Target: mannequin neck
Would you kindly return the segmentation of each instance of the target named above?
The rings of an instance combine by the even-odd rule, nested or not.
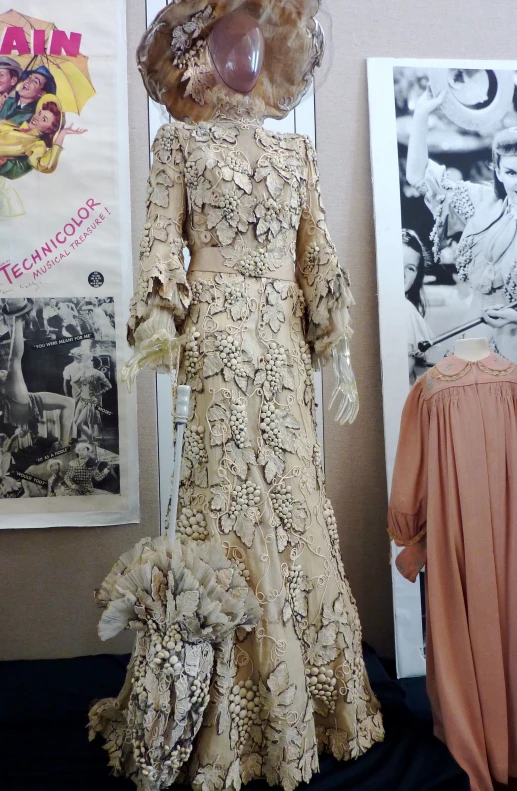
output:
[[[454,352],[456,357],[467,361],[474,362],[484,359],[490,355],[490,347],[487,338],[467,338],[458,340],[456,343]]]
[[[255,97],[251,94],[241,94],[236,92],[225,86],[218,84],[212,90],[212,100],[215,106],[214,117],[216,119],[228,120],[237,124],[241,123],[246,126],[260,126],[265,118],[265,105],[263,100]]]

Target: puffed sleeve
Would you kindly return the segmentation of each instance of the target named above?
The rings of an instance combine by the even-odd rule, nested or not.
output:
[[[422,388],[423,379],[419,379],[412,388],[403,410],[388,512],[389,536],[400,546],[409,546],[417,543],[426,535],[428,480],[428,444],[429,422],[428,410]]]
[[[484,203],[489,202],[493,196],[493,190],[488,186],[461,180],[454,180],[450,178],[445,167],[429,159],[424,178],[420,183],[413,186],[422,195],[435,220],[435,224],[430,237],[433,244],[433,252],[435,261],[439,262],[439,256],[445,239],[457,233],[462,233],[467,223]]]
[[[349,322],[349,308],[355,304],[351,293],[348,273],[339,264],[336,249],[330,237],[326,223],[325,212],[322,201],[316,153],[308,138],[304,138],[305,150],[307,161],[307,176],[303,210],[297,238],[297,279],[305,298],[307,314],[307,340],[312,352],[315,368],[325,365],[330,360],[333,348],[345,337],[350,337],[352,333]]]
[[[28,158],[28,160],[33,169],[44,174],[53,174],[57,168],[62,151],[61,147],[57,145],[54,145],[50,148],[48,150],[44,143],[36,145]]]
[[[191,295],[185,272],[183,250],[187,245],[184,236],[186,212],[186,194],[184,176],[184,157],[180,136],[180,124],[166,124],[159,130],[153,145],[153,160],[148,185],[147,216],[141,243],[140,268],[136,290],[130,304],[130,317],[128,323],[128,341],[130,345],[136,344],[134,335],[140,324],[148,318],[154,306],[166,308],[171,311],[177,328],[182,324],[189,308]]]

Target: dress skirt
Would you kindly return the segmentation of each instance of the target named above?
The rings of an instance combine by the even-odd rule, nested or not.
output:
[[[237,760],[242,781],[260,777],[290,790],[318,768],[318,752],[329,751],[339,759],[356,758],[384,737],[378,703],[371,692],[362,656],[361,629],[355,602],[342,566],[336,520],[325,490],[321,450],[316,438],[315,397],[311,356],[304,337],[305,298],[295,282],[239,275],[189,272],[192,301],[183,332],[189,335],[179,380],[192,387],[191,416],[186,430],[177,531],[190,541],[217,541],[245,578],[262,608],[262,618],[255,630],[244,634],[217,656],[219,680],[192,755],[186,779],[200,788],[206,771],[217,766],[219,788]]]

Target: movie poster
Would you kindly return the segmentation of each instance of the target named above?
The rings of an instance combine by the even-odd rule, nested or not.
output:
[[[11,8],[0,9],[0,525],[1,529],[122,524],[138,521],[138,472],[135,404],[119,378],[128,353],[125,338],[125,322],[132,280],[130,220],[128,119],[124,0],[90,0],[85,4],[37,0],[20,0]]]

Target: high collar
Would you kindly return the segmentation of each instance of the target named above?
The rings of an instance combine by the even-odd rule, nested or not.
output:
[[[219,85],[212,89],[212,100],[215,106],[213,116],[214,120],[222,121],[226,121],[246,127],[257,127],[262,125],[265,117],[265,105],[263,100],[255,97],[251,94],[245,95],[237,93],[223,86]]]

